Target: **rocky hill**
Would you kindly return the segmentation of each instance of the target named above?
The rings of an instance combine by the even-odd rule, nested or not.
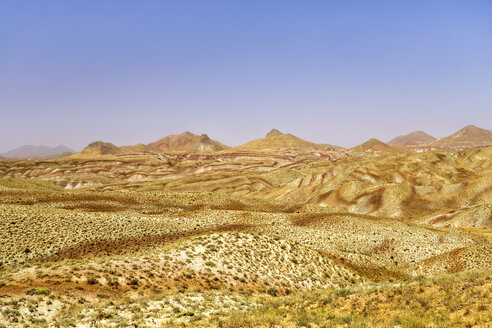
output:
[[[451,135],[447,137],[442,138],[428,144],[428,146],[433,148],[456,149],[476,148],[483,147],[487,147],[492,146],[492,132],[488,130],[476,127],[477,126],[469,125]]]
[[[205,152],[214,152],[223,150],[229,148],[218,141],[211,139],[207,134],[197,135],[187,131],[177,135],[171,135],[163,138],[155,142],[148,144],[148,146],[152,147],[164,152],[186,152],[190,153]]]
[[[358,153],[363,153],[368,152],[376,154],[391,153],[395,153],[402,152],[403,150],[388,145],[388,144],[384,143],[377,139],[373,138],[371,138],[371,139],[365,142],[364,143],[352,148],[348,151]]]
[[[413,147],[433,142],[433,141],[438,140],[423,131],[414,131],[414,132],[404,135],[396,137],[387,143],[391,146],[402,147]]]
[[[338,149],[343,149],[340,147],[324,144],[318,144],[307,141],[290,134],[285,134],[276,129],[272,129],[264,138],[256,139],[247,143],[230,149],[232,151],[261,151],[284,150],[306,150],[311,151],[315,150]]]
[[[80,152],[69,157],[74,158],[88,158],[104,156],[121,154],[122,150],[113,144],[100,141],[96,141],[91,143]]]

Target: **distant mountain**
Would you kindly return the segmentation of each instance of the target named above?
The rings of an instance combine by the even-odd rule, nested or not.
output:
[[[63,145],[58,146],[54,147],[44,146],[25,145],[5,153],[1,154],[0,155],[1,156],[9,158],[31,158],[48,157],[52,157],[61,154],[68,153],[70,154],[75,152],[75,151]]]
[[[455,133],[447,137],[442,138],[428,144],[429,147],[436,148],[459,149],[472,148],[485,147],[492,146],[492,132],[488,130],[476,127],[477,126],[469,125]]]
[[[285,134],[276,129],[272,129],[264,138],[256,139],[242,145],[230,149],[236,151],[258,151],[273,150],[284,149],[307,150],[325,150],[342,149],[341,147],[324,144],[318,144],[307,141],[290,134]]]
[[[350,149],[350,152],[357,152],[362,153],[360,152],[382,153],[394,153],[401,152],[404,150],[397,148],[393,147],[377,139],[373,138],[359,145]]]
[[[177,135],[170,135],[147,145],[161,151],[168,152],[189,152],[193,153],[200,152],[212,152],[219,151],[229,148],[218,141],[210,139],[207,134],[197,135],[187,131]]]
[[[69,156],[72,158],[89,158],[103,156],[122,154],[122,150],[118,147],[113,144],[100,141],[96,141],[91,143],[80,152]]]
[[[429,143],[438,140],[423,131],[416,131],[409,134],[396,137],[387,143],[388,145],[400,147],[413,147]]]

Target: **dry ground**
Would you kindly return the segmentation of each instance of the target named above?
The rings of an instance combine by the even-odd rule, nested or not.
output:
[[[272,291],[268,294],[252,294],[247,292],[215,291],[204,291],[197,289],[189,292],[175,293],[162,293],[150,296],[137,294],[123,297],[99,293],[95,296],[83,295],[62,295],[43,288],[29,289],[24,296],[0,296],[0,319],[5,327],[231,327],[390,327],[413,328],[442,327],[490,327],[492,320],[491,302],[492,282],[490,272],[475,272],[426,278],[419,275],[406,283],[391,283],[334,289],[330,288],[296,293],[286,296],[279,296]]]
[[[239,152],[226,151],[213,154],[175,154],[110,156],[92,159],[61,159],[49,161],[0,161],[0,327],[156,327],[177,325],[239,327],[243,326],[384,327],[487,327],[491,322],[490,303],[492,259],[492,148],[461,151],[441,151],[373,155],[327,151]]]

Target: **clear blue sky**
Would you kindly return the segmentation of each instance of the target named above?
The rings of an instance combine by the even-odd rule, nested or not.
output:
[[[174,1],[76,0],[49,1],[0,0],[0,152],[25,144],[67,145],[78,150],[95,139],[122,145],[151,142],[167,135],[189,130],[195,133],[204,133],[229,145],[237,145],[264,135],[272,128],[292,133],[310,141],[353,146],[373,137],[386,141],[397,135],[421,129],[437,137],[448,135],[469,124],[492,129],[492,0],[334,1],[233,1]]]

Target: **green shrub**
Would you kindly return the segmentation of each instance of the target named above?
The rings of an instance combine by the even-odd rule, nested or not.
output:
[[[27,290],[26,289],[26,294],[29,295],[49,295],[51,292],[49,288],[43,287],[39,287],[41,288],[31,288]]]

